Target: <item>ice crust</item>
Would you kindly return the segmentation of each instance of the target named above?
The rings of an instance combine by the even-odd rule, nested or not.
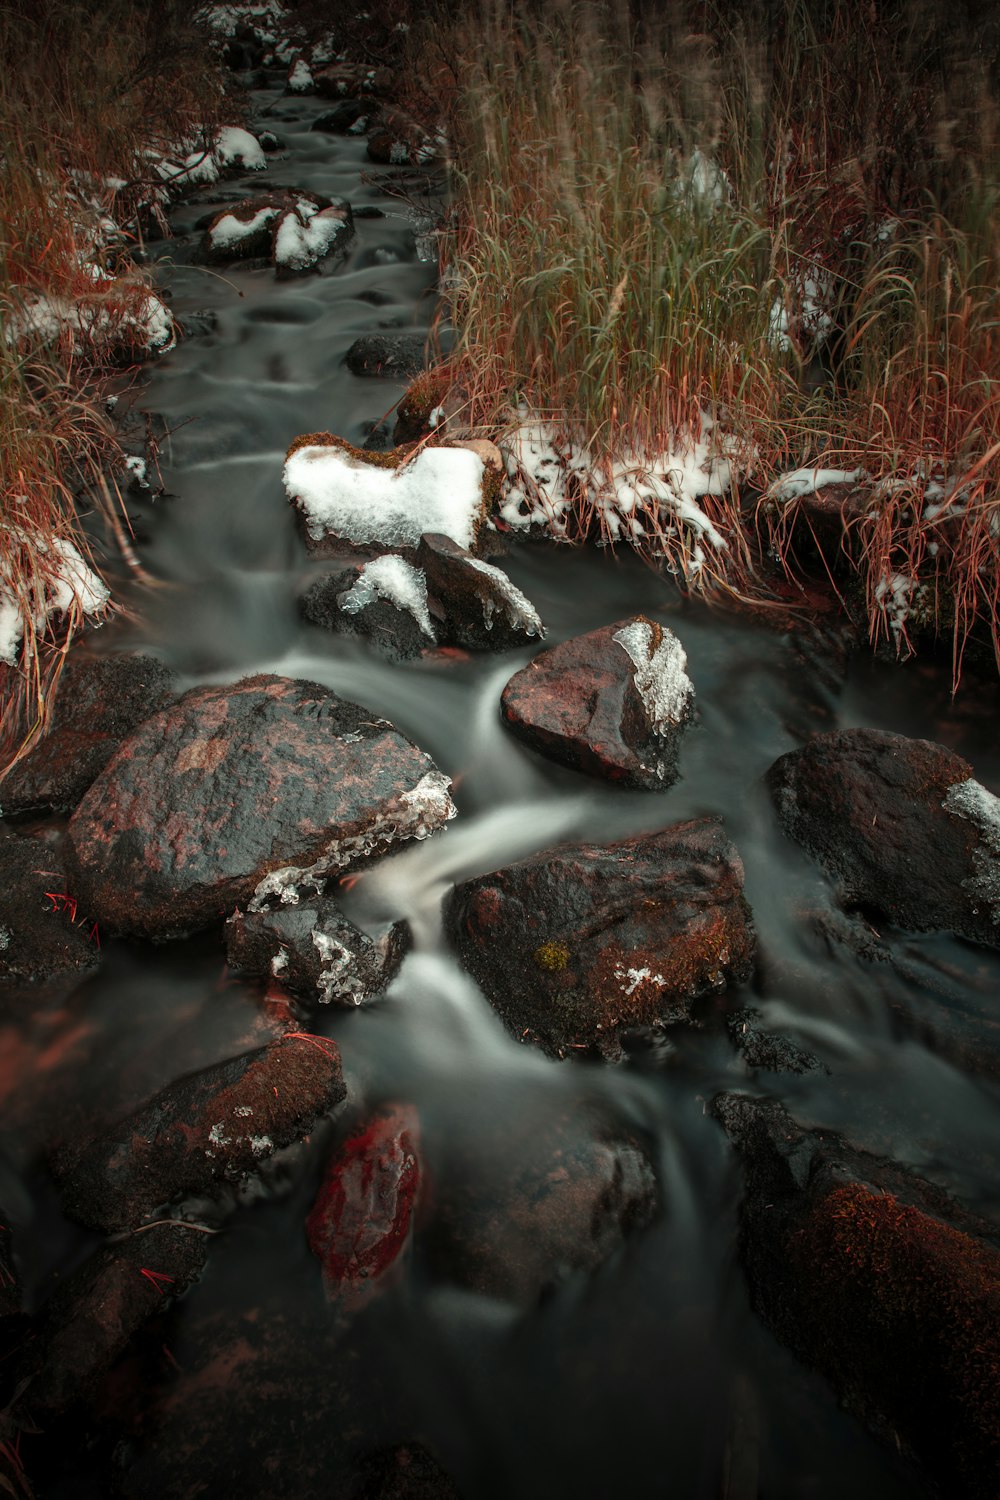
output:
[[[30,596],[26,601],[12,585],[9,576],[0,573],[0,661],[15,666],[24,634],[27,614],[31,615],[37,633],[41,634],[52,617],[70,610],[75,606],[92,619],[100,618],[109,604],[111,597],[109,589],[86,563],[75,546],[67,540],[55,538],[51,545],[57,559],[46,582],[44,598],[29,586]],[[33,545],[41,552],[47,550],[40,540]]]
[[[512,628],[522,630],[526,635],[543,637],[545,633],[540,617],[532,604],[501,569],[478,559],[470,558],[469,562],[473,568],[491,579],[503,595],[502,612]],[[487,629],[491,629],[495,612],[492,600],[485,601],[485,622]]]
[[[356,613],[378,599],[384,599],[411,614],[427,637],[433,641],[434,633],[428,607],[426,577],[425,573],[395,554],[387,554],[366,564],[352,587],[338,598],[339,607],[347,613]]]
[[[483,510],[484,460],[466,448],[423,448],[413,460],[393,470],[370,463],[333,446],[309,445],[296,450],[285,462],[284,483],[288,497],[302,509],[310,538],[318,541],[328,534],[358,545],[379,544],[389,547],[416,547],[425,532],[442,532],[467,550],[474,544],[477,524]]]
[[[654,627],[647,621],[639,618],[615,633],[613,638],[626,652],[635,666],[634,682],[654,731],[661,736],[678,726],[688,714],[694,694],[693,685],[686,672],[687,660],[685,651],[679,640],[669,630],[662,630],[659,644],[654,647]]]

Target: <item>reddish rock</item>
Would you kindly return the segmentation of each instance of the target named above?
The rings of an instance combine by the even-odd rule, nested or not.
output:
[[[990,1500],[1000,1491],[1000,1260],[995,1225],[972,1219],[940,1189],[849,1145],[828,1132],[802,1130],[775,1101],[724,1094],[713,1107],[746,1165],[747,1194],[743,1212],[742,1252],[755,1307],[786,1343],[830,1380],[842,1400],[892,1442],[909,1446],[927,1465],[949,1496]]]
[[[482,1130],[449,1146],[447,1161],[434,1181],[420,1242],[421,1252],[434,1274],[484,1295],[531,1308],[544,1292],[575,1274],[594,1272],[631,1233],[647,1224],[657,1211],[658,1195],[655,1174],[647,1153],[637,1136],[592,1109],[576,1108],[573,1113],[540,1118],[535,1113],[504,1119],[502,1129]]]
[[[93,1395],[97,1380],[125,1350],[132,1337],[145,1322],[159,1314],[199,1276],[206,1260],[210,1237],[194,1228],[160,1225],[101,1249],[61,1283],[44,1308],[40,1330],[29,1354],[31,1369],[21,1374],[29,1381],[19,1400],[19,1408],[33,1417],[57,1413]]]
[[[282,985],[310,1005],[327,1004],[354,1007],[383,992],[398,970],[411,942],[407,923],[398,921],[373,940],[345,917],[331,898],[322,897],[314,901],[253,912],[237,912],[226,926],[227,958],[233,967],[278,980]]]
[[[53,1163],[67,1213],[81,1222],[110,1232],[136,1227],[160,1207],[194,1195],[216,1197],[224,1184],[241,1182],[274,1153],[303,1139],[318,1118],[334,1109],[346,1096],[338,1047],[328,1039],[292,1033],[266,1047],[177,1080],[141,1108],[81,1148],[64,1150]]]
[[[509,681],[502,694],[501,711],[508,726],[534,749],[573,768],[629,786],[655,790],[665,789],[676,780],[680,738],[693,710],[693,689],[686,675],[686,656],[678,640],[666,629],[640,616],[616,623],[562,643],[542,653]]]
[[[780,757],[766,776],[783,831],[813,855],[840,885],[844,903],[874,908],[899,925],[918,930],[948,928],[965,937],[996,946],[1000,936],[1000,801],[972,778],[972,768],[962,758],[936,743],[871,729],[848,729],[817,736],[802,748]]]
[[[5,818],[51,812],[71,812],[124,739],[144,720],[174,697],[174,672],[153,657],[117,653],[101,656],[79,647],[68,658],[58,683],[50,729],[0,782],[0,800]]]
[[[13,836],[0,838],[0,888],[5,894],[0,916],[0,978],[35,981],[62,973],[96,967],[100,962],[99,933],[85,909],[73,898],[60,855],[40,840]]]
[[[379,1280],[397,1264],[409,1241],[411,1222],[421,1182],[418,1116],[410,1106],[388,1106],[372,1116],[334,1152],[306,1223],[310,1249],[321,1262],[327,1295],[346,1311],[356,1311],[375,1294]]]
[[[383,719],[314,683],[259,675],[229,687],[196,688],[145,723],[120,749],[79,806],[67,829],[68,867],[80,908],[115,930],[153,937],[174,936],[212,924],[249,902],[265,877],[278,893],[302,877],[318,885],[324,877],[404,839],[432,832],[453,813],[446,782],[427,756]]]
[[[564,846],[458,885],[445,905],[445,923],[461,959],[513,1033],[561,1056],[568,1048],[595,1046],[613,1056],[620,1051],[620,1032],[630,1027],[687,1019],[693,998],[749,976],[755,944],[750,912],[742,894],[743,864],[717,818],[703,818],[607,845]]]
[[[513,649],[537,642],[545,633],[540,619],[530,602],[498,567],[481,561],[448,537],[440,534],[424,534],[416,553],[416,564],[425,573],[432,614],[442,621],[442,635],[445,642],[472,650],[499,650]]]

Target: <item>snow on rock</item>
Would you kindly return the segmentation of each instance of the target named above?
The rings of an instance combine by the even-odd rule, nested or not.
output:
[[[425,635],[433,641],[435,637],[428,608],[426,578],[423,572],[396,554],[387,554],[364,565],[357,580],[338,600],[340,608],[347,613],[356,613],[378,599],[383,599],[412,615]]]
[[[489,631],[493,629],[495,619],[499,615],[515,630],[529,636],[544,636],[545,632],[540,618],[534,606],[499,567],[471,557],[468,562],[476,571],[487,577],[499,592],[501,603],[499,610],[487,600],[485,625]]]
[[[880,578],[875,589],[875,602],[886,618],[892,633],[898,643],[901,639],[909,616],[917,584],[915,579],[907,575],[897,573]]]
[[[303,515],[309,543],[315,550],[331,537],[359,546],[377,545],[385,548],[416,547],[424,531],[442,532],[467,549],[472,547],[485,510],[484,487],[486,468],[482,457],[464,448],[423,448],[413,459],[390,464],[335,440],[293,446],[284,466],[284,483],[287,494]]]
[[[304,58],[299,57],[292,66],[287,77],[286,86],[287,90],[292,93],[303,93],[313,90],[315,86],[313,76],[308,64]]]
[[[816,467],[799,469],[780,476],[769,488],[765,498],[778,503],[788,503],[808,494],[812,494],[827,486],[856,484],[864,481],[869,477],[865,469],[846,470]]]
[[[313,268],[317,262],[332,252],[351,230],[350,211],[342,204],[321,208],[307,198],[300,198],[294,208],[284,213],[275,227],[273,241],[273,259],[279,274],[300,274]]]
[[[213,259],[228,259],[259,254],[266,250],[271,223],[283,212],[279,204],[267,203],[247,216],[245,207],[241,205],[236,209],[220,213],[207,227],[205,241],[205,251]]]
[[[415,559],[425,574],[433,612],[447,643],[471,650],[501,651],[521,647],[544,636],[544,627],[533,605],[499,567],[478,560],[448,537],[429,532],[422,537]]]
[[[228,167],[235,166],[254,171],[265,169],[267,164],[266,157],[256,137],[245,129],[229,126],[219,130],[215,144],[215,158],[219,165]]]
[[[35,293],[25,295],[17,308],[5,316],[3,337],[8,346],[17,346],[28,340],[51,344],[62,336],[68,336],[77,352],[85,354],[104,349],[122,349],[161,353],[176,344],[176,328],[169,310],[152,292],[137,298],[135,282],[104,281],[99,295],[73,300],[53,294]]]
[[[614,635],[613,639],[621,645],[635,665],[634,683],[655,733],[662,735],[680,723],[690,712],[694,694],[693,685],[686,672],[687,658],[681,642],[669,631],[656,631],[649,621],[641,617],[630,622]]]
[[[24,573],[20,588],[13,583],[10,574],[0,571],[0,662],[16,665],[28,618],[40,635],[53,617],[76,610],[96,621],[105,613],[111,601],[110,590],[84,560],[76,547],[66,539],[54,538],[50,547],[38,537],[29,544],[44,557],[36,574]]]

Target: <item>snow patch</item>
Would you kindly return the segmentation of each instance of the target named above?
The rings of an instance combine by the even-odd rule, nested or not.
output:
[[[237,247],[276,217],[282,211],[274,206],[265,206],[259,210],[249,219],[243,219],[232,213],[224,215],[209,230],[209,240],[213,250],[226,251]]]
[[[849,471],[829,468],[802,468],[780,476],[769,488],[765,498],[780,503],[787,503],[808,494],[816,493],[821,488],[834,485],[855,484],[865,480],[869,477],[866,471],[860,468]]]
[[[27,618],[31,618],[37,635],[43,631],[52,617],[76,608],[95,620],[107,610],[111,597],[109,589],[84,560],[75,546],[67,540],[55,537],[50,545],[56,559],[46,558],[48,577],[36,580],[27,574],[23,588],[16,587],[8,574],[0,572],[0,662],[16,665]],[[33,544],[36,550],[44,554],[50,550],[39,538]]]
[[[382,599],[409,613],[416,621],[425,636],[434,641],[434,633],[429,613],[425,573],[395,554],[388,554],[365,564],[351,589],[338,596],[338,606],[347,613],[356,613],[377,600]]]
[[[215,140],[215,157],[220,166],[241,166],[245,169],[256,171],[265,169],[267,165],[266,156],[257,139],[249,132],[242,128],[230,126],[221,128]]]
[[[373,464],[333,446],[308,445],[298,449],[285,461],[284,482],[289,499],[303,510],[310,538],[317,541],[329,534],[358,545],[417,546],[423,532],[442,532],[467,550],[474,544],[477,524],[483,514],[484,461],[468,449],[423,448],[416,458],[393,470]]]
[[[276,266],[299,272],[308,270],[333,249],[337,239],[345,233],[347,223],[342,210],[335,207],[320,210],[317,205],[307,200],[300,200],[296,210],[285,213],[276,231],[274,243],[274,258]]]
[[[314,79],[306,60],[300,57],[293,66],[288,76],[286,85],[289,92],[296,93],[304,92],[314,87]]]

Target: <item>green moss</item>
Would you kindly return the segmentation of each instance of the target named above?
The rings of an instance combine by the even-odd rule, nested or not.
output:
[[[561,971],[567,967],[570,957],[570,950],[565,944],[555,941],[549,940],[539,946],[532,955],[534,963],[541,969],[552,972]]]

